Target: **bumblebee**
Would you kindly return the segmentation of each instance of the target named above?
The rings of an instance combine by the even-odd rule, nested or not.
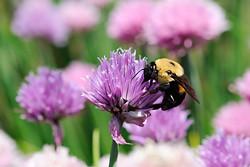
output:
[[[153,104],[153,105],[149,107],[153,109],[158,109],[167,110],[177,106],[181,104],[185,98],[186,94],[188,94],[197,102],[199,102],[195,93],[194,89],[191,87],[189,82],[187,78],[184,74],[184,70],[182,66],[178,63],[172,60],[166,58],[162,58],[148,64],[147,64],[143,70],[144,72],[144,82],[150,81],[150,85],[149,87],[155,82],[159,84],[155,89],[149,91],[149,93],[156,93],[160,90],[163,94],[163,97],[162,102],[157,104]]]

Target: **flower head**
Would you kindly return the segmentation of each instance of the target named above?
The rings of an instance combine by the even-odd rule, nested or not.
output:
[[[27,111],[24,113],[24,117],[29,120],[36,121],[46,121],[51,122],[58,121],[60,118],[78,113],[83,107],[84,98],[82,97],[78,88],[63,80],[63,78],[60,71],[54,71],[47,68],[38,68],[38,75],[31,74],[26,78],[26,82],[21,87],[18,93],[17,100],[20,104]]]
[[[73,0],[69,1],[67,0],[65,1],[64,1],[60,4],[59,11],[68,27],[73,31],[77,31],[77,32],[81,31],[85,31],[90,29],[92,28],[98,23],[99,19],[99,12],[97,8],[83,0]]]
[[[231,89],[236,92],[242,97],[248,100],[249,102],[250,100],[250,85],[249,87],[250,83],[250,70],[248,70],[241,78],[237,79],[235,83],[229,87],[231,88]]]
[[[27,161],[24,165],[24,167],[66,167],[88,167],[85,164],[76,158],[72,156],[69,155],[68,150],[68,149],[63,147],[59,147],[55,152],[55,149],[53,147],[49,146],[45,146],[41,152],[34,153]]]
[[[12,28],[15,34],[22,37],[27,38],[40,38],[48,40],[56,44],[57,45],[63,45],[66,41],[68,37],[68,29],[64,22],[62,18],[59,14],[57,8],[52,4],[50,0],[44,0],[40,1],[36,0],[25,0],[19,5],[14,17],[12,25]]]
[[[240,102],[232,102],[221,108],[219,112],[215,118],[214,123],[216,128],[219,129],[220,129],[227,133],[234,134],[241,136],[246,136],[250,137],[250,129],[249,125],[250,119],[250,103],[246,101],[242,101]]]
[[[181,106],[168,111],[164,111],[160,110],[150,111],[151,115],[146,121],[144,127],[141,127],[133,125],[126,125],[126,129],[131,133],[131,139],[138,143],[143,144],[149,139],[154,140],[152,141],[159,142],[176,141],[181,140],[185,137],[187,129],[190,125],[191,125],[192,121],[187,119],[187,115],[188,115],[187,111],[182,110]]]
[[[140,70],[144,68],[146,62],[142,59],[136,60],[135,57],[135,53],[132,53],[131,50],[119,50],[115,52],[112,52],[109,60],[106,58],[101,59],[101,64],[92,76],[90,76],[90,89],[82,94],[94,104],[101,109],[109,112],[113,114],[113,118],[110,123],[110,130],[112,134],[113,139],[118,143],[124,143],[122,138],[120,135],[120,128],[122,122],[132,123],[143,127],[143,123],[150,114],[148,110],[136,110],[147,108],[154,103],[161,94],[149,94],[147,90],[149,86],[148,82],[143,82],[143,74],[141,73],[135,74]],[[155,88],[153,84],[152,88]]]
[[[205,161],[206,167],[245,167],[250,166],[250,150],[249,152],[250,144],[250,139],[248,138],[244,138],[233,135],[217,134],[213,136],[204,141],[203,144],[200,149],[200,154],[201,158]]]
[[[108,34],[113,38],[119,40],[123,42],[135,42],[135,40],[139,38],[140,40],[142,37],[143,27],[149,16],[151,11],[152,3],[150,0],[126,0],[128,1],[123,1],[118,4],[111,14],[108,25]]]
[[[211,0],[165,0],[159,2],[154,9],[150,18],[145,28],[145,33],[148,40],[150,44],[158,45],[166,48],[172,51],[177,51],[181,52],[194,47],[202,43],[212,39],[216,37],[223,32],[228,29],[228,23],[222,10],[216,3]]]
[[[64,80],[70,82],[81,89],[82,90],[88,89],[90,85],[89,86],[89,82],[88,77],[94,72],[95,68],[93,65],[89,64],[85,64],[81,62],[75,61],[76,62],[72,62],[62,73]]]
[[[15,142],[1,130],[0,131],[0,166],[3,167],[17,167],[22,163],[22,159],[21,156],[17,150]]]
[[[199,157],[195,155],[194,151],[191,149],[186,145],[182,143],[163,143],[159,144],[147,144],[146,146],[142,147],[136,147],[134,151],[129,155],[128,161],[132,162],[134,167],[202,167],[204,166],[202,162],[199,158]]]

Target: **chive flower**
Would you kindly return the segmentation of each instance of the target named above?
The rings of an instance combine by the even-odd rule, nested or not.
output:
[[[189,147],[184,143],[149,143],[151,142],[147,143],[143,146],[137,146],[127,155],[123,154],[119,154],[119,158],[118,158],[116,166],[119,167],[205,167],[203,163],[199,157],[195,154],[195,150],[194,150]],[[100,167],[107,167],[108,165],[108,156],[105,156],[101,158],[100,163]]]
[[[161,142],[180,141],[184,139],[185,138],[188,127],[192,124],[192,120],[187,119],[188,113],[188,112],[184,110],[180,107],[176,107],[168,111],[157,110],[151,111],[151,115],[146,121],[144,127],[141,127],[133,125],[126,124],[126,128],[131,135],[131,139],[137,143],[141,144],[145,144],[148,140],[151,140],[157,143]]]
[[[135,60],[136,53],[129,50],[125,50],[119,49],[111,53],[109,60],[105,57],[100,60],[100,65],[95,72],[90,77],[90,88],[83,92],[83,96],[102,110],[110,112],[113,116],[110,122],[110,130],[113,140],[118,144],[125,144],[126,142],[121,135],[120,130],[124,122],[138,125],[139,126],[143,126],[145,121],[150,115],[149,110],[142,108],[147,108],[155,102],[161,95],[160,93],[152,94],[148,94],[149,82],[143,82],[143,72],[137,72],[142,69],[143,69],[146,63],[145,59],[141,59]],[[151,90],[157,85],[153,84],[150,88]]]
[[[205,140],[200,148],[200,155],[204,162],[206,166],[207,167],[246,167],[250,166],[250,150],[249,152],[250,144],[250,139],[248,138],[244,138],[234,135],[227,135],[223,133],[219,133]]]
[[[24,160],[24,155],[23,157],[17,148],[15,141],[8,136],[1,128],[0,130],[0,166],[3,167],[19,167],[21,163],[22,164]]]
[[[56,150],[53,149],[53,147],[46,145],[45,144],[44,149],[31,155],[27,160],[22,166],[27,167],[87,167],[87,165],[83,162],[76,158],[76,157],[69,155],[69,150],[66,148],[61,146]]]
[[[59,8],[59,12],[63,19],[65,23],[69,28],[71,31],[76,32],[83,32],[92,29],[99,21],[99,10],[94,6],[86,2],[86,0],[76,0],[78,1],[70,0],[72,1],[66,0],[64,0],[60,3]]]
[[[226,19],[223,9],[215,2],[211,0],[164,0],[158,2],[149,19],[145,27],[145,32],[148,42],[151,44],[166,48],[172,52],[182,54],[186,51],[197,46],[199,46],[207,41],[215,38],[225,31],[229,28],[228,22]]]
[[[38,38],[47,40],[58,46],[64,46],[68,39],[69,30],[63,19],[59,13],[58,8],[49,0],[24,0],[20,3],[19,3],[15,12],[14,17],[12,23],[12,29],[15,34],[26,39]]]
[[[109,20],[107,29],[108,33],[108,35],[112,38],[122,42],[130,42],[128,43],[135,42],[144,41],[143,32],[143,28],[150,15],[153,4],[151,0],[125,0],[127,1],[122,1],[118,2],[116,6],[112,12],[111,13]]]
[[[243,76],[239,77],[235,82],[234,84],[230,85],[230,87],[228,88],[232,89],[230,90],[238,94],[239,95],[243,98],[249,101],[250,103],[250,86],[249,88],[250,80],[250,69],[248,69]]]
[[[83,104],[84,100],[78,87],[75,87],[68,82],[64,81],[61,72],[55,70],[51,70],[45,67],[43,67],[38,69],[37,75],[31,74],[26,78],[26,82],[22,84],[22,85],[18,93],[17,100],[23,109],[27,110],[23,113],[23,117],[28,120],[36,122],[46,122],[52,124],[56,144],[59,145],[61,144],[62,136],[61,130],[59,126],[59,122],[61,118],[79,113],[84,106]]]
[[[250,137],[250,128],[249,124],[250,120],[250,105],[249,101],[243,100],[244,101],[236,102],[231,102],[222,107],[215,117],[214,121],[214,125],[216,128],[217,129],[222,130],[226,133],[229,134],[233,134],[241,136],[246,136]]]

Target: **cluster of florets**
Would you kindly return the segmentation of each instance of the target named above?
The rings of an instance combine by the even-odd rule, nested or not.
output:
[[[181,52],[200,45],[207,41],[215,38],[228,29],[228,24],[223,11],[216,3],[210,0],[165,0],[157,2],[149,0],[126,0],[118,3],[116,7],[111,14],[111,16],[108,25],[108,34],[113,38],[125,42],[145,41],[153,45],[157,45],[168,49],[175,52]]]
[[[90,2],[83,0],[72,0],[70,1],[66,0],[57,5],[50,0],[44,0],[40,1],[32,0],[23,0],[18,6],[13,18],[12,26],[13,32],[17,35],[28,39],[33,38],[39,38],[47,40],[53,43],[58,46],[65,45],[69,37],[70,32],[81,32],[92,29],[98,22],[99,20],[99,10]]]

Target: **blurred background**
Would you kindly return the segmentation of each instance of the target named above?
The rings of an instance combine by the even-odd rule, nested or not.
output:
[[[16,101],[17,92],[25,78],[31,71],[35,72],[38,67],[43,66],[62,69],[66,68],[72,61],[76,60],[97,66],[98,62],[98,57],[108,56],[111,51],[120,48],[132,48],[136,50],[138,54],[149,57],[149,60],[153,60],[158,57],[162,57],[168,53],[164,49],[156,51],[147,49],[142,45],[120,42],[109,37],[107,33],[107,26],[110,14],[117,2],[113,0],[104,5],[95,5],[96,10],[98,10],[98,21],[85,31],[75,31],[69,34],[67,38],[67,42],[60,43],[52,42],[47,39],[36,38],[28,39],[20,37],[19,33],[14,33],[13,22],[16,10],[21,1],[15,0],[1,0],[0,3],[0,128],[7,132],[17,143],[19,147],[23,152],[28,153],[38,150],[46,143],[52,144],[53,141],[49,125],[43,124],[37,124],[20,119],[20,114],[22,110]],[[192,67],[188,69],[191,74],[191,80],[200,100],[201,104],[191,104],[188,108],[191,112],[190,117],[194,119],[194,123],[190,129],[188,134],[187,139],[192,146],[197,146],[203,138],[212,133],[213,129],[211,125],[211,120],[222,105],[232,100],[237,100],[239,97],[229,92],[228,87],[237,77],[242,75],[250,65],[250,0],[217,0],[216,2],[225,10],[226,16],[230,23],[230,29],[215,40],[211,41],[202,48],[192,52],[189,59],[190,63]],[[63,144],[70,148],[71,153],[89,164],[93,164],[92,149],[92,137],[94,129],[98,129],[100,133],[100,149],[102,155],[109,153],[111,144],[111,138],[108,129],[108,123],[110,119],[110,114],[106,112],[101,112],[90,104],[86,104],[85,109],[78,115],[63,119],[63,127],[65,136]],[[127,153],[133,146],[121,146],[120,150]],[[39,20],[34,20],[31,26],[38,24]],[[58,0],[53,3],[60,5],[60,0]]]

